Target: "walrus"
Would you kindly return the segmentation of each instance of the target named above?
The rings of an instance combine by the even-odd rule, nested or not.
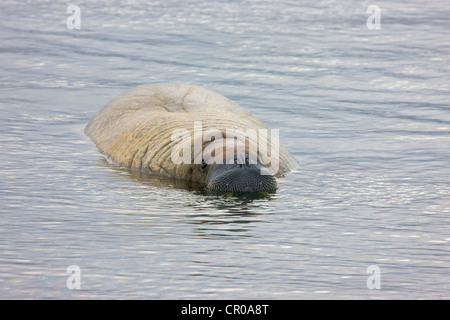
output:
[[[276,190],[278,186],[277,179],[297,167],[298,163],[278,140],[278,135],[260,120],[244,108],[227,98],[206,88],[190,84],[174,83],[163,83],[141,85],[124,92],[106,104],[85,127],[85,134],[92,139],[100,151],[113,163],[128,169],[203,183],[208,190],[224,192],[252,192]]]

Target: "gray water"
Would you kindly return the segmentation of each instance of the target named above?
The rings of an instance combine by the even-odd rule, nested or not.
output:
[[[450,6],[448,1],[285,1],[73,1],[80,9],[81,29],[68,29],[67,1],[0,1],[0,298],[63,299],[260,299],[450,299],[450,77]],[[281,140],[300,163],[300,168],[281,179],[277,192],[264,198],[213,196],[171,180],[141,175],[110,165],[83,132],[84,126],[103,105],[118,94],[139,84],[178,81],[205,86],[239,103],[279,132]],[[381,8],[381,30],[367,28],[367,6],[375,4]],[[80,289],[69,289],[67,268],[72,265],[80,267]],[[368,266],[378,266],[380,273],[367,273]],[[369,289],[368,282],[381,287]]]

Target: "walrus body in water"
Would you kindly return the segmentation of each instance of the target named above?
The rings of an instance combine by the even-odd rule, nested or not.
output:
[[[105,105],[94,117],[85,128],[85,134],[93,140],[101,152],[111,161],[120,166],[134,170],[204,183],[207,189],[228,192],[242,192],[271,191],[277,188],[276,177],[280,177],[298,166],[297,162],[279,141],[277,130],[271,130],[261,121],[241,106],[219,94],[205,88],[189,84],[168,83],[143,85],[134,88],[118,96]]]

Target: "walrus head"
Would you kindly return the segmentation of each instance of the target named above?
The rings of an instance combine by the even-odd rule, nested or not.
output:
[[[264,166],[256,155],[249,153],[248,148],[241,153],[236,148],[233,153],[225,158],[224,163],[213,163],[210,167],[206,177],[206,188],[209,190],[224,192],[234,192],[238,193],[245,192],[272,191],[276,190],[278,185],[275,176]]]

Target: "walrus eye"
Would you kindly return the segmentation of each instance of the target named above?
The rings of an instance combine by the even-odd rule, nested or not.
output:
[[[201,172],[203,172],[207,166],[206,161],[205,163],[204,159],[202,159],[202,163],[200,169]]]

